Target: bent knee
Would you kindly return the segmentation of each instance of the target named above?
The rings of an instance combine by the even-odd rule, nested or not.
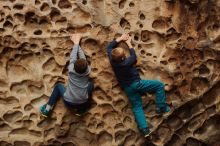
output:
[[[55,88],[58,88],[63,86],[63,84],[59,82],[55,84]]]
[[[165,86],[165,84],[159,80],[157,80],[158,87],[160,88],[164,88]]]

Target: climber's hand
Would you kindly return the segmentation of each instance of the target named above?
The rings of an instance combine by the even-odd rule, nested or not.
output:
[[[116,39],[117,42],[124,41],[125,41],[129,38],[129,34],[123,34],[122,36]]]
[[[81,33],[78,33],[71,35],[70,39],[71,37],[71,39],[74,43],[75,44],[79,44],[80,41],[82,37],[82,34]]]
[[[126,39],[126,44],[127,44],[129,48],[133,48],[133,47],[131,43],[131,37],[129,35],[127,41]]]

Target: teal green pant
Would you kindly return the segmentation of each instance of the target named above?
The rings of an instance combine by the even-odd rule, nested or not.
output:
[[[166,100],[164,88],[164,83],[160,82],[162,81],[154,80],[140,80],[140,81],[132,83],[130,86],[124,87],[125,92],[127,95],[132,105],[132,110],[134,114],[136,122],[137,122],[139,128],[142,129],[147,128],[148,126],[145,116],[142,104],[142,99],[141,97],[145,92],[152,91],[156,92],[156,100],[155,100],[157,109],[158,108],[161,108],[165,106],[166,106]]]

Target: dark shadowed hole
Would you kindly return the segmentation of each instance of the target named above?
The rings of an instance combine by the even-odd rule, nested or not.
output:
[[[14,17],[21,21],[24,21],[24,15],[20,14],[21,13],[18,13],[14,14]]]
[[[35,0],[35,5],[38,5],[42,3],[38,0]]]
[[[50,7],[49,6],[47,3],[43,3],[40,9],[41,11],[45,11],[49,10]]]
[[[126,0],[121,0],[119,3],[119,8],[122,9],[124,8]]]
[[[120,26],[123,28],[126,27],[130,27],[130,23],[125,19],[123,17],[120,22]]]
[[[145,20],[145,16],[142,12],[139,17],[141,21],[142,20]]]
[[[136,34],[134,37],[134,40],[138,41],[139,39],[139,38]]]
[[[54,8],[53,7],[50,13],[50,17],[53,21],[55,17],[60,16],[60,11],[58,9]]]
[[[14,5],[13,9],[15,9],[19,10],[23,9],[23,6],[25,5],[21,4],[17,4],[15,5]]]
[[[130,2],[129,5],[130,7],[134,7],[136,5],[132,2]]]
[[[139,24],[139,27],[142,28],[143,28],[143,24]]]
[[[44,18],[40,20],[39,23],[40,25],[49,24],[51,22],[47,22],[49,21],[45,18]]]
[[[87,0],[83,0],[82,2],[85,6],[87,4]]]
[[[41,35],[42,33],[42,31],[41,30],[38,30],[34,31],[34,34],[37,35]]]
[[[10,21],[6,21],[3,25],[3,27],[5,27],[12,28],[13,26],[13,25]]]

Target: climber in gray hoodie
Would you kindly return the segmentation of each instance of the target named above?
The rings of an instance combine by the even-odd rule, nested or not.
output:
[[[68,83],[66,87],[61,83],[57,83],[54,88],[52,93],[47,103],[43,105],[40,107],[40,111],[43,116],[47,117],[58,99],[58,97],[62,97],[62,98],[64,102],[67,107],[72,108],[76,110],[76,115],[80,116],[88,110],[91,104],[91,96],[93,88],[93,84],[89,79],[90,68],[87,63],[85,55],[79,44],[82,36],[82,34],[72,34],[71,39],[74,43],[70,56],[70,60],[68,68],[68,73],[69,77],[68,79]]]

